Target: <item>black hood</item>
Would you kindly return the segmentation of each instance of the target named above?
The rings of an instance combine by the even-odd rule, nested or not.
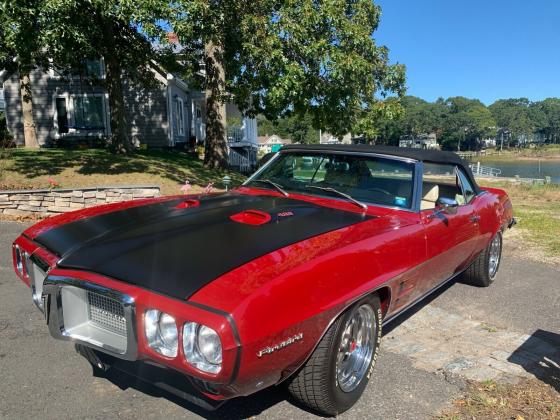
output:
[[[184,199],[170,200],[108,213],[69,223],[52,229],[36,237],[35,241],[61,257],[58,267],[91,271],[162,293],[176,298],[185,299],[219,276],[254,259],[291,244],[363,221],[370,217],[363,214],[333,209],[297,200],[266,196],[253,196],[233,193],[200,198],[200,205],[195,207],[179,208]],[[270,216],[270,221],[260,225],[252,225],[234,221],[229,217],[248,210],[258,210]]]

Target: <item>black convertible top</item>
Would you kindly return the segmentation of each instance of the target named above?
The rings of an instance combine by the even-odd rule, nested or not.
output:
[[[297,150],[308,151],[314,150],[327,152],[332,151],[367,153],[376,153],[403,157],[421,161],[426,161],[440,163],[447,163],[461,165],[467,165],[465,161],[455,153],[446,151],[411,148],[377,145],[376,146],[360,144],[355,145],[347,144],[294,144],[285,146],[280,150],[293,151]]]
[[[406,148],[380,145],[346,144],[294,144],[282,147],[281,152],[294,152],[298,151],[307,152],[313,151],[322,152],[330,152],[335,151],[361,153],[374,153],[402,157],[420,161],[457,165],[464,169],[470,180],[476,193],[481,192],[475,180],[468,163],[454,152],[413,148]]]

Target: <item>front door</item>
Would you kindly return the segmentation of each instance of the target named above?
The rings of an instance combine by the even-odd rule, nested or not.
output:
[[[424,226],[427,244],[427,260],[424,275],[423,288],[426,292],[461,271],[471,260],[476,248],[480,232],[476,209],[473,203],[474,195],[465,191],[461,182],[462,175],[459,168],[449,165],[434,164],[424,163],[423,196],[421,210],[421,219]],[[436,210],[436,203],[439,198],[445,198],[454,200],[458,202],[457,212],[453,214]]]

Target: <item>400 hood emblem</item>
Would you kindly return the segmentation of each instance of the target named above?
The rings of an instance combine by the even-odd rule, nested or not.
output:
[[[303,333],[299,333],[273,346],[269,346],[261,350],[256,354],[259,358],[263,356],[264,355],[269,354],[288,346],[298,341],[302,340],[303,336]]]

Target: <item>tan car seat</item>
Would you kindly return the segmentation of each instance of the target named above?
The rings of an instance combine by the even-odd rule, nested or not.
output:
[[[431,209],[435,208],[436,203],[439,196],[439,185],[424,185],[423,190],[423,196],[421,202],[421,210]]]

